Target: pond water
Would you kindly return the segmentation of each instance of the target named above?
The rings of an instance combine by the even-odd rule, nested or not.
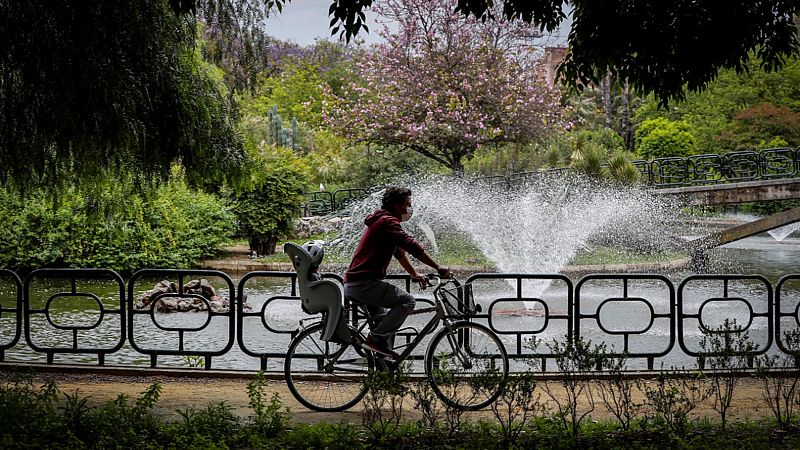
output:
[[[32,283],[30,339],[37,347],[68,348],[74,344],[79,347],[109,350],[121,345],[118,351],[105,355],[105,364],[147,366],[151,364],[150,356],[133,349],[183,349],[189,352],[217,352],[212,361],[212,368],[254,371],[261,367],[260,359],[247,353],[273,353],[267,360],[267,371],[282,371],[283,359],[277,356],[287,349],[291,332],[305,316],[296,301],[281,298],[292,294],[288,279],[252,278],[243,287],[253,310],[241,317],[241,343],[231,336],[232,315],[210,316],[206,313],[138,314],[134,316],[134,340],[121,339],[120,288],[112,282],[78,282],[75,292],[91,292],[98,297],[55,297],[45,313],[45,299],[70,286],[39,280]],[[659,353],[668,348],[671,334],[669,284],[660,279],[630,280],[626,296],[644,298],[647,303],[605,301],[623,295],[623,284],[617,280],[589,280],[580,287],[580,312],[586,315],[597,315],[580,320],[580,335],[596,343],[602,341],[615,350],[624,348],[624,333],[644,332],[629,339],[628,350],[635,353]],[[475,283],[475,299],[487,313],[492,302],[499,298],[513,299],[494,306],[490,325],[502,333],[501,338],[510,353],[548,353],[547,343],[562,338],[567,329],[566,320],[551,317],[566,313],[568,307],[564,283],[552,282],[543,292],[523,287],[522,297],[539,300],[518,301],[514,284],[496,280],[481,280]],[[695,279],[685,282],[683,311],[700,317],[684,319],[681,330],[689,351],[698,351],[701,337],[698,320],[710,328],[720,327],[726,317],[748,325],[751,339],[760,346],[768,344],[771,327],[767,318],[770,291],[761,279],[733,281],[728,286],[728,297],[741,297],[744,301],[705,301],[724,296],[722,281]],[[774,286],[779,278],[789,273],[800,273],[800,238],[786,237],[780,241],[765,235],[744,240],[710,251],[712,273],[760,274]],[[4,279],[0,293],[0,344],[8,343],[15,330],[13,286]],[[19,343],[4,352],[5,360],[12,362],[46,362],[46,355],[31,348],[22,336]],[[680,348],[677,338],[667,356],[655,359],[655,366],[694,366],[695,360]],[[791,312],[800,301],[800,281],[784,285],[782,301]],[[55,354],[54,362],[97,364],[98,360],[95,354]],[[158,356],[158,367],[191,367],[194,362],[181,356]],[[539,331],[540,345],[533,351],[527,343],[532,334],[517,335],[516,331]],[[134,290],[136,294],[152,288],[158,278],[138,280]],[[411,316],[408,325],[419,329],[431,316]],[[688,273],[665,274],[677,289]],[[201,331],[180,333],[164,329],[200,327],[208,321],[208,326]],[[229,294],[224,282],[210,278],[223,297]],[[646,359],[631,360],[631,368],[645,367]],[[413,291],[418,298],[430,298],[430,293]],[[796,315],[783,319],[793,326]],[[545,304],[551,319],[543,318]],[[421,354],[427,346],[423,343],[416,353]],[[518,361],[512,368],[523,368]]]

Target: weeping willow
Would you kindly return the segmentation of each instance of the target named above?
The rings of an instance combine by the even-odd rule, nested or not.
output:
[[[232,112],[217,82],[209,74],[195,50],[196,17],[179,13],[165,0],[89,0],[58,2],[42,0],[0,0],[0,101],[0,180],[5,187],[44,188],[57,192],[68,186],[131,174],[142,180],[167,180],[172,164],[178,162],[185,167],[188,181],[198,184],[211,183],[237,174],[246,156],[240,139],[234,131]]]

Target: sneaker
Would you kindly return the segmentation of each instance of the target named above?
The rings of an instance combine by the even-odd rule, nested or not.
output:
[[[388,346],[385,340],[379,337],[370,334],[367,339],[365,343],[368,349],[380,354],[390,357],[395,360],[395,361],[399,359],[399,354],[395,352],[390,348]]]

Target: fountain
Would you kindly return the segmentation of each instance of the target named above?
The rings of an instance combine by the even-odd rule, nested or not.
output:
[[[597,181],[572,176],[539,179],[524,184],[514,189],[501,189],[473,184],[460,180],[437,180],[411,184],[415,214],[406,226],[408,231],[427,244],[428,249],[437,247],[436,239],[460,236],[482,253],[500,273],[560,273],[580,249],[597,242],[650,253],[679,245],[663,228],[681,212],[663,199],[638,188],[600,185]],[[359,219],[347,221],[339,231],[336,248],[345,254],[352,254],[364,227],[360,219],[380,206],[380,191],[353,206],[352,216]],[[547,285],[540,283],[530,294],[539,295]]]
[[[796,222],[768,231],[768,232],[774,239],[778,241],[782,241],[788,237],[796,231],[800,230],[800,222]]]

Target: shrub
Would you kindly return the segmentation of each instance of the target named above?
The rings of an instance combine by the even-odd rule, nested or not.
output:
[[[55,417],[58,390],[54,382],[49,381],[38,389],[34,386],[32,376],[15,376],[13,380],[0,386],[0,421],[3,425],[0,429],[0,436],[9,437],[22,447],[24,442],[30,444],[31,448],[37,447],[43,442],[62,440],[65,435],[65,428],[60,420]]]
[[[598,145],[608,153],[611,153],[625,149],[624,140],[618,133],[611,129],[606,128],[602,128],[597,130],[585,130],[578,133],[579,136],[583,136],[587,141]]]
[[[241,233],[250,239],[251,250],[255,250],[257,255],[269,255],[274,253],[278,239],[286,236],[292,229],[293,218],[302,201],[308,177],[308,170],[299,158],[294,157],[290,149],[261,146],[254,158],[255,162],[249,179],[236,189],[233,195],[233,209],[237,217]]]
[[[641,380],[638,381],[637,386],[644,394],[647,401],[648,410],[645,414],[644,424],[651,423],[682,436],[686,435],[689,416],[701,403],[709,398],[714,392],[710,389],[704,388],[702,384],[702,374],[689,374],[685,376],[667,371],[661,370],[653,387]]]
[[[715,401],[714,408],[719,413],[723,430],[727,424],[727,412],[731,405],[736,386],[741,382],[740,373],[749,368],[756,345],[750,341],[748,333],[742,329],[735,319],[731,320],[726,318],[722,325],[713,329],[703,329],[703,338],[699,344],[705,355],[700,358],[699,364],[701,368],[706,367],[712,370],[708,375],[711,382]]]
[[[629,430],[634,420],[638,415],[642,405],[633,401],[633,394],[635,382],[632,378],[625,376],[624,372],[627,361],[627,355],[623,355],[618,357],[609,357],[604,360],[604,368],[609,378],[600,378],[597,380],[598,388],[598,394],[601,399],[604,406],[617,420],[622,430]]]
[[[763,355],[756,360],[757,368],[756,376],[762,384],[762,397],[772,413],[778,425],[785,429],[790,427],[797,419],[795,412],[800,404],[800,377],[790,369],[796,368],[797,357],[800,353],[800,328],[784,333],[784,341],[791,354]]]
[[[44,192],[29,192],[24,198],[14,192],[0,191],[0,212],[6,220],[0,231],[0,266],[21,270],[52,266],[100,267],[129,272],[146,267],[187,268],[216,253],[220,244],[226,241],[233,230],[233,215],[218,196],[191,189],[185,183],[183,173],[176,169],[167,183],[151,187],[137,187],[132,179],[106,183],[90,188],[66,187],[56,200]]]
[[[696,147],[696,139],[689,124],[683,121],[673,121],[663,118],[655,118],[646,120],[640,124],[635,133],[637,151],[640,157],[649,160],[668,157],[686,157],[693,153]]]
[[[364,381],[368,390],[364,398],[364,407],[362,411],[362,423],[366,429],[370,431],[376,444],[383,445],[389,438],[397,433],[403,419],[404,403],[407,392],[402,386],[407,374],[405,369],[389,370],[371,370]]]
[[[267,382],[262,371],[259,371],[254,379],[248,384],[247,388],[249,404],[253,411],[252,420],[252,425],[256,434],[260,437],[274,437],[278,435],[288,428],[291,415],[288,407],[284,407],[277,393],[273,393],[269,403],[265,403],[265,398]]]
[[[544,393],[556,404],[555,418],[565,431],[574,436],[579,434],[582,421],[594,411],[595,403],[594,394],[587,374],[602,367],[607,357],[606,345],[602,344],[592,347],[591,342],[583,340],[580,336],[573,338],[566,336],[563,344],[555,339],[547,345],[554,357],[555,363],[559,373],[558,379],[545,381],[542,386]],[[556,387],[562,388],[564,392],[563,397]],[[537,341],[532,341],[531,345],[535,347]]]
[[[127,395],[121,394],[113,401],[108,401],[101,407],[91,411],[88,418],[91,424],[91,435],[85,436],[83,440],[88,446],[100,448],[147,448],[148,444],[156,443],[164,424],[163,420],[154,414],[153,409],[160,396],[162,386],[158,383],[154,383],[145,390],[139,398],[132,402]]]
[[[639,181],[641,177],[641,172],[630,162],[629,153],[623,150],[618,150],[612,154],[612,156],[608,163],[607,172],[609,178],[619,183],[627,185],[633,184]]]

